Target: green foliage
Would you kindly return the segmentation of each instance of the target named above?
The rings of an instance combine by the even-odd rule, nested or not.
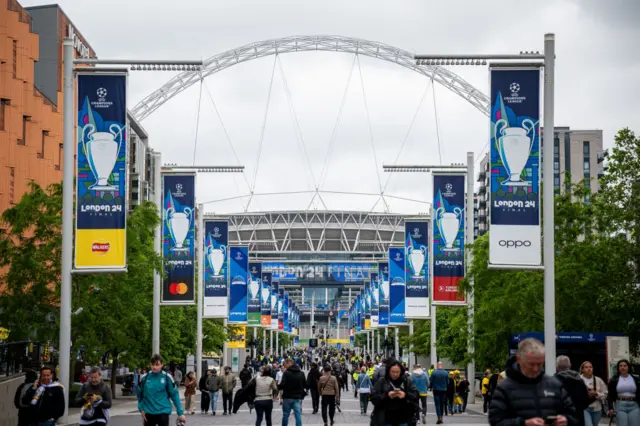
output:
[[[58,333],[56,317],[59,288],[61,248],[61,220],[62,189],[61,185],[52,185],[45,190],[36,184],[30,183],[30,192],[25,194],[17,204],[3,213],[0,222],[0,228],[6,228],[0,231],[0,285],[2,289],[0,293],[0,325],[10,330],[9,340],[16,341],[31,339],[45,341],[56,340]]]

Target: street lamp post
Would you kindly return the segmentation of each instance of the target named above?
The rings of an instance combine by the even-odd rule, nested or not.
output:
[[[197,283],[197,313],[196,336],[197,340],[196,357],[196,380],[200,379],[202,372],[203,335],[202,331],[203,327],[204,277],[204,255],[203,251],[204,243],[204,206],[201,202],[197,207],[198,224],[197,229],[197,239],[196,243],[197,251],[198,272]],[[179,165],[171,163],[167,163],[162,166],[161,172],[184,171],[195,171],[198,173],[240,173],[244,170],[244,166],[230,166],[208,165],[203,166],[187,165]],[[155,338],[156,329],[158,334],[158,340],[152,342],[158,345],[156,349],[154,345],[154,353],[159,353],[160,306],[160,280],[158,275],[158,296],[156,297],[154,285],[153,329]],[[156,201],[161,214],[162,209],[161,195],[162,189],[161,179],[155,182],[157,191],[156,196]],[[158,231],[155,236],[157,253],[161,254],[161,237]],[[156,173],[160,174],[158,166]]]
[[[384,172],[427,172],[440,170],[459,171],[464,171],[466,174],[466,196],[465,217],[466,221],[465,238],[465,245],[470,246],[473,242],[473,216],[474,205],[473,200],[474,190],[473,186],[474,164],[474,156],[472,152],[467,152],[467,160],[466,167],[464,164],[438,165],[405,165],[383,166]],[[473,326],[474,304],[473,290],[474,286],[473,279],[469,280],[471,289],[468,293],[467,298],[468,320],[468,352],[470,355],[470,361],[467,368],[467,373],[469,377],[470,389],[470,402],[474,404],[475,398],[475,362],[473,358]],[[437,328],[436,323],[437,307],[433,302],[433,284],[430,287],[430,297],[432,301],[430,325],[431,327],[430,339],[431,355],[431,364],[435,365],[437,362]],[[468,266],[472,261],[472,252],[469,248],[466,253]],[[413,334],[413,321],[410,324],[410,334]],[[430,232],[430,244],[432,241],[433,236]],[[433,270],[433,262],[430,262],[431,271]],[[433,272],[429,274],[433,278]]]

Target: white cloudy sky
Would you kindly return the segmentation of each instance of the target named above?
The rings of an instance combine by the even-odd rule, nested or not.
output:
[[[197,123],[200,83],[172,99],[143,122],[154,148],[161,150],[165,162],[193,164],[197,133],[196,164],[237,164],[231,145],[247,171],[242,175],[200,175],[197,194],[208,212],[234,212],[246,210],[249,197],[219,202],[213,201],[250,194],[283,193],[287,195],[254,195],[248,211],[318,208],[383,211],[384,206],[376,196],[331,193],[380,193],[379,174],[388,195],[426,201],[431,197],[429,174],[382,174],[382,164],[431,164],[465,162],[467,150],[479,157],[489,136],[487,118],[462,99],[440,86],[431,87],[427,78],[399,66],[360,56],[347,86],[355,56],[336,53],[294,53],[277,56],[268,110],[267,99],[274,69],[274,55],[234,66],[204,80],[223,120],[218,120],[206,89],[202,93],[199,127]],[[555,125],[604,130],[605,147],[611,146],[616,131],[626,125],[640,132],[640,2],[636,0],[449,0],[445,1],[315,0],[294,1],[274,0],[181,0],[57,0],[101,58],[204,59],[248,43],[287,36],[331,34],[377,41],[417,53],[517,53],[522,50],[542,50],[544,32],[555,32],[557,41]],[[130,108],[173,76],[169,73],[132,73],[130,81]],[[454,71],[484,93],[488,93],[488,75],[485,67],[452,67]],[[427,204],[387,198],[391,212],[416,213],[427,211]],[[285,85],[286,81],[309,159],[309,168],[291,113]],[[344,92],[346,96],[339,126],[335,126]],[[21,0],[24,6],[44,4],[44,0]],[[311,191],[320,184],[323,205]],[[335,127],[335,136],[331,157],[325,160]],[[260,161],[256,161],[262,138]],[[325,178],[319,183],[326,163]],[[228,131],[231,146],[222,127]]]

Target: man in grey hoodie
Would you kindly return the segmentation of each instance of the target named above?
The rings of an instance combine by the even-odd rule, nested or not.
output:
[[[79,423],[81,425],[106,425],[109,419],[109,413],[112,403],[112,394],[111,389],[102,379],[101,369],[97,367],[91,369],[89,381],[85,382],[79,390],[75,399],[75,404],[83,406],[82,413]]]

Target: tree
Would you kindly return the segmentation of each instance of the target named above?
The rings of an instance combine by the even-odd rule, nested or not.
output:
[[[0,228],[5,227],[4,232],[0,232],[0,281],[2,288],[0,295],[0,324],[10,330],[9,341],[32,340],[47,342],[56,340],[58,333],[56,317],[59,291],[61,244],[61,222],[62,188],[60,184],[52,185],[45,189],[32,182],[29,190],[16,205],[8,209],[2,214]]]

